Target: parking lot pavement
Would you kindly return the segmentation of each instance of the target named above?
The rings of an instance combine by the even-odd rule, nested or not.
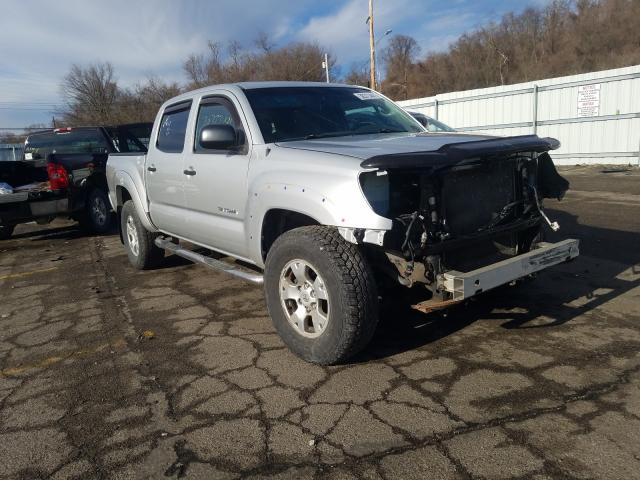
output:
[[[35,225],[21,226],[14,239],[0,243],[0,474],[10,478],[276,478],[280,479],[569,478],[640,478],[640,173],[601,173],[599,168],[573,168],[565,171],[574,188],[562,203],[548,202],[549,215],[562,224],[558,237],[575,236],[582,240],[582,255],[577,261],[553,268],[530,283],[490,292],[468,306],[453,309],[446,315],[421,315],[396,302],[382,301],[382,323],[372,345],[350,365],[326,368],[303,363],[286,350],[271,326],[260,288],[169,256],[161,269],[142,273],[131,269],[117,236],[86,237],[71,223],[57,222],[46,228]]]

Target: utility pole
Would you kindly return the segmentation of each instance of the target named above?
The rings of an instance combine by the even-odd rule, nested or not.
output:
[[[326,53],[325,52],[324,57],[323,68],[325,68],[326,74],[326,83],[330,83],[329,65],[328,60],[328,54]]]
[[[369,15],[368,22],[369,26],[370,48],[370,87],[374,90],[376,90],[376,76],[375,53],[374,23],[373,0],[369,0]]]

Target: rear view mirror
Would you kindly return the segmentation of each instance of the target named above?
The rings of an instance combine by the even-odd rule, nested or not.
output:
[[[237,146],[237,134],[235,128],[230,125],[207,125],[201,130],[199,140],[199,146],[205,149],[220,150],[226,150]]]

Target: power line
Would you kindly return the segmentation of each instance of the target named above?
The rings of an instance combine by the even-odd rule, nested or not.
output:
[[[11,105],[15,104],[20,105],[60,105],[60,103],[52,101],[50,102],[27,101],[26,101],[0,101],[0,104],[6,104]]]
[[[50,128],[52,127],[47,127],[41,126],[39,127],[0,127],[0,130],[41,130]]]
[[[40,108],[35,106],[17,106],[19,107],[4,106],[0,101],[0,110],[20,110],[39,111],[56,112],[60,112],[65,110],[71,106],[64,104],[51,104],[51,109],[44,108]],[[100,112],[104,109],[96,108],[84,107],[80,107],[83,111],[90,112]],[[112,107],[116,107],[112,105]]]

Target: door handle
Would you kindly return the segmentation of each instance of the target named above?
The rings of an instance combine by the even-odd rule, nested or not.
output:
[[[185,169],[183,172],[185,175],[192,176],[196,175],[196,171],[190,167],[189,169]]]
[[[153,166],[148,166],[147,169],[149,172],[156,172],[156,167],[152,165]]]

